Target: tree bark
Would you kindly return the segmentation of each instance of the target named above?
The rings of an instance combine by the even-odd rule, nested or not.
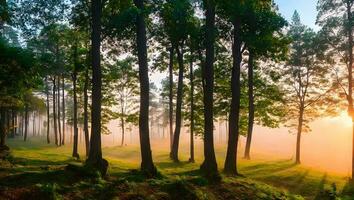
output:
[[[41,133],[41,126],[42,118],[40,113],[38,113],[38,127],[37,134],[38,136],[42,136]]]
[[[24,134],[24,112],[21,112],[21,136],[25,135]]]
[[[88,120],[88,87],[89,81],[88,66],[85,71],[85,75],[84,90],[84,127],[85,143],[86,157],[88,157],[89,151],[89,137]]]
[[[34,110],[32,113],[32,135],[35,136],[36,136],[36,130],[35,123],[36,113]]]
[[[11,109],[11,121],[12,125],[10,126],[12,126],[11,137],[14,138],[16,133],[16,114],[15,109]]]
[[[108,162],[102,158],[101,139],[101,104],[102,96],[101,92],[102,84],[102,75],[100,63],[100,56],[101,34],[101,24],[102,4],[102,0],[91,0],[92,24],[91,40],[92,44],[91,52],[92,70],[92,101],[91,124],[91,134],[89,154],[88,158],[86,162],[89,165],[100,170],[101,174],[104,175],[107,173]]]
[[[121,127],[122,133],[121,146],[125,145],[124,144],[125,129],[124,126],[124,120],[125,119],[121,118]]]
[[[28,106],[29,105],[25,104],[25,123],[24,127],[25,125],[24,136],[24,141],[28,140],[27,139],[28,127],[28,116],[29,118],[28,113]]]
[[[241,93],[240,95],[241,90],[240,81],[240,71],[242,56],[241,48],[242,42],[240,37],[241,33],[241,22],[237,18],[233,24],[234,28],[233,39],[234,37],[234,43],[232,47],[233,64],[232,71],[231,83],[232,97],[230,109],[229,120],[229,134],[227,152],[224,168],[224,171],[229,174],[236,175],[238,174],[237,167],[237,151],[239,135],[239,131],[240,99]]]
[[[212,1],[206,1],[206,28],[205,37],[206,53],[205,64],[202,75],[205,86],[203,87],[204,91],[204,97],[203,99],[204,105],[204,161],[200,168],[203,173],[212,180],[216,180],[220,178],[218,174],[218,170],[216,161],[214,148],[213,127],[213,100],[214,78],[214,54],[215,32],[215,3]]]
[[[144,17],[144,0],[134,0],[134,4],[140,11],[136,19],[136,38],[138,58],[139,70],[140,92],[140,102],[139,125],[139,130],[141,153],[142,160],[141,165],[141,170],[149,176],[156,176],[157,172],[152,159],[152,155],[151,151],[149,133],[149,78],[148,73],[147,52],[147,48],[146,27]]]
[[[58,132],[59,136],[58,140],[58,144],[60,147],[62,142],[61,131],[61,117],[60,100],[61,96],[60,95],[60,87],[61,83],[60,85],[61,80],[60,76],[58,76],[57,87],[57,101],[58,111],[57,109],[58,117]]]
[[[304,108],[304,107],[303,103],[301,103],[299,111],[298,126],[297,134],[296,149],[296,157],[295,164],[299,164],[301,163],[300,159],[300,155],[301,151],[300,152],[301,144],[301,138],[303,122]]]
[[[45,78],[46,86],[46,97],[47,109],[46,107],[47,113],[47,142],[49,145],[50,141],[50,134],[49,136],[50,132],[50,110],[49,95],[49,85],[47,81],[47,77]]]
[[[59,144],[58,143],[58,131],[57,127],[56,106],[56,79],[54,76],[53,81],[53,118],[55,138],[55,143],[58,147]]]
[[[62,145],[66,144],[65,143],[65,129],[66,125],[65,120],[65,79],[63,74],[62,79],[62,118],[63,122],[61,123],[63,123],[62,136]]]
[[[352,178],[354,181],[354,116],[353,99],[352,95],[353,85],[353,38],[352,9],[352,2],[350,1],[346,1],[347,9],[347,13],[348,25],[347,29],[348,33],[348,53],[349,57],[348,72],[348,110],[349,114],[351,117],[353,122],[353,126],[352,137],[353,138],[352,145]]]
[[[0,138],[0,147],[4,147],[6,143],[6,136],[5,117],[6,113],[5,108],[0,108],[0,129],[1,133]]]
[[[250,152],[252,136],[253,132],[254,118],[254,114],[255,110],[254,105],[254,79],[253,81],[254,75],[254,56],[252,51],[250,50],[249,54],[248,67],[248,98],[249,102],[248,109],[248,124],[247,137],[245,151],[244,157],[249,160],[250,158]]]
[[[172,45],[170,49],[169,56],[170,57],[169,60],[169,122],[170,140],[170,152],[172,152],[173,140],[173,62],[174,50],[174,46]]]
[[[78,130],[77,113],[77,83],[76,85],[77,77],[76,66],[74,66],[74,71],[72,75],[73,87],[73,99],[74,103],[73,116],[74,134],[74,136],[73,151],[72,156],[78,159],[79,159],[78,148]],[[75,47],[74,54],[75,60],[77,57],[77,47]]]
[[[124,112],[124,102],[122,98],[121,101],[121,115],[122,113],[121,120],[121,129],[122,133],[121,146],[125,145],[124,144],[125,129],[124,118],[125,113]]]
[[[183,85],[184,68],[183,53],[183,43],[180,50],[179,48],[180,48],[177,44],[176,48],[178,63],[179,67],[178,82],[177,94],[176,111],[176,120],[175,131],[173,137],[173,144],[171,154],[170,156],[173,161],[177,162],[179,161],[178,156],[179,141],[181,129],[182,113],[182,105]]]
[[[191,50],[190,67],[190,85],[191,89],[190,94],[190,115],[190,157],[189,161],[193,163],[195,162],[194,155],[194,78],[193,63],[192,52]]]

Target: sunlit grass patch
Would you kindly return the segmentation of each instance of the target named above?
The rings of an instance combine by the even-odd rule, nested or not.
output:
[[[114,196],[119,194],[110,190],[113,188],[117,189],[125,195],[131,197],[151,196],[155,198],[163,198],[166,194],[177,195],[179,191],[185,191],[185,195],[202,199],[207,196],[211,199],[217,199],[231,197],[236,194],[247,199],[247,195],[252,195],[256,198],[263,199],[302,199],[297,195],[301,195],[307,199],[322,199],[329,196],[341,196],[347,199],[352,197],[351,188],[346,177],[320,171],[300,165],[294,165],[293,160],[270,158],[270,160],[257,154],[252,160],[238,159],[239,172],[245,177],[228,177],[223,175],[223,182],[218,186],[210,186],[207,180],[202,177],[198,170],[203,159],[202,151],[198,149],[195,163],[188,162],[189,155],[188,150],[181,148],[180,157],[180,162],[173,162],[169,157],[168,148],[160,148],[154,147],[153,156],[155,165],[161,174],[161,178],[148,180],[138,172],[140,165],[140,148],[136,145],[120,147],[103,147],[103,154],[109,163],[109,167],[107,181],[87,180],[65,171],[65,166],[72,162],[82,164],[85,158],[82,145],[80,149],[81,160],[77,161],[71,157],[72,149],[70,144],[58,148],[53,144],[46,144],[43,140],[36,139],[26,142],[17,139],[8,141],[11,151],[10,161],[15,165],[11,168],[6,169],[10,176],[0,179],[6,181],[11,187],[16,185],[16,180],[21,179],[25,187],[31,184],[41,184],[41,189],[50,189],[55,182],[60,186],[53,191],[81,199],[88,195],[103,195]],[[222,157],[225,153],[223,147],[216,147],[219,170],[222,172],[224,158]],[[66,184],[72,180],[73,187],[65,192]],[[144,187],[149,191],[145,193],[136,192]],[[89,193],[85,195],[75,193]]]

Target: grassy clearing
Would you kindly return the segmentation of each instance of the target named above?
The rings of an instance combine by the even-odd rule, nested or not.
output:
[[[99,175],[92,177],[85,177],[63,169],[68,163],[81,163],[71,158],[71,148],[69,144],[63,147],[55,147],[40,140],[33,140],[29,142],[25,142],[18,140],[9,140],[9,145],[13,151],[9,159],[11,167],[3,163],[0,173],[0,198],[5,197],[9,199],[40,199],[44,197],[52,199],[113,199],[117,197],[121,199],[183,199],[210,199],[303,199],[335,199],[336,196],[346,200],[354,199],[353,192],[346,177],[322,172],[309,168],[293,164],[292,160],[269,160],[262,158],[257,158],[251,161],[240,159],[239,164],[239,171],[245,176],[236,178],[232,177],[223,177],[223,182],[219,185],[210,185],[199,175],[197,170],[202,160],[201,150],[196,152],[196,163],[188,163],[188,154],[186,150],[181,150],[181,162],[177,163],[171,162],[168,156],[168,151],[163,148],[153,150],[155,164],[163,176],[159,179],[145,180],[143,176],[131,169],[138,169],[140,162],[139,146],[111,147],[103,148],[104,157],[109,161],[109,176],[103,180]],[[224,153],[222,148],[216,148],[219,167],[222,167]],[[81,152],[81,156],[85,155]]]

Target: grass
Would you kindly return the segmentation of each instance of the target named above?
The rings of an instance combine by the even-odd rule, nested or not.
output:
[[[139,146],[109,147],[103,148],[103,155],[109,162],[109,176],[103,180],[100,176],[92,177],[85,177],[63,169],[70,163],[81,163],[71,157],[71,145],[66,145],[62,147],[56,147],[46,144],[42,139],[33,139],[27,142],[15,139],[7,141],[12,151],[9,160],[12,166],[0,168],[0,192],[0,197],[6,197],[10,199],[22,199],[21,194],[31,194],[29,199],[40,199],[44,197],[51,199],[112,199],[117,196],[121,199],[182,199],[181,194],[186,199],[313,199],[354,199],[353,189],[345,176],[327,173],[299,165],[294,165],[292,160],[276,159],[269,159],[256,155],[254,160],[239,159],[239,172],[245,177],[229,177],[223,176],[223,182],[218,185],[210,185],[197,173],[202,160],[202,151],[196,151],[196,163],[189,163],[187,150],[181,149],[180,156],[181,162],[173,163],[169,158],[168,148],[153,148],[154,162],[164,178],[147,180],[136,171],[131,169],[138,169],[140,162]],[[224,152],[223,148],[217,146],[216,151],[219,167],[223,165]],[[80,152],[81,157],[85,154]]]

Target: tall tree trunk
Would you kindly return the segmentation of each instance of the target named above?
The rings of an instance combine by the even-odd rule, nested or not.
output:
[[[34,110],[32,113],[32,135],[35,136],[36,136],[36,130],[35,123],[36,113]]]
[[[239,135],[239,128],[240,106],[240,99],[241,93],[240,95],[241,90],[240,81],[240,71],[242,55],[241,48],[242,42],[240,37],[241,31],[241,22],[237,18],[233,24],[234,28],[233,38],[234,36],[234,43],[232,49],[233,62],[231,82],[232,97],[230,109],[229,120],[229,134],[227,152],[224,168],[224,171],[229,174],[238,175],[237,166],[237,151]]]
[[[59,145],[58,140],[58,136],[57,121],[56,104],[56,79],[54,76],[53,81],[53,118],[55,138],[55,144],[58,146]]]
[[[121,146],[125,145],[124,144],[125,129],[124,126],[124,120],[125,119],[121,118],[121,127],[122,135],[121,142]]]
[[[298,126],[297,134],[296,149],[296,157],[295,164],[299,164],[301,163],[300,159],[300,155],[301,151],[300,152],[301,144],[301,138],[303,122],[304,108],[304,107],[303,103],[301,103],[299,111]]]
[[[27,139],[28,127],[28,119],[29,121],[28,117],[29,119],[28,112],[28,106],[29,105],[25,104],[25,122],[24,127],[25,125],[24,136],[24,141],[28,140]]]
[[[65,129],[66,125],[65,120],[65,79],[63,74],[62,79],[62,122],[63,120],[62,124],[63,122],[62,137],[62,143],[60,144],[64,145],[65,143]]]
[[[6,116],[5,118],[6,113],[5,108],[1,107],[0,108],[0,146],[1,150],[5,145],[6,141],[6,127],[5,122],[6,124],[5,120]]]
[[[78,159],[79,159],[78,148],[78,128],[77,111],[77,77],[76,66],[74,66],[74,71],[72,75],[73,87],[73,99],[74,103],[73,116],[74,134],[74,136],[73,151],[72,156]],[[74,57],[77,58],[77,47],[75,47]]]
[[[190,90],[190,110],[191,114],[190,115],[190,157],[189,161],[193,163],[195,162],[194,155],[194,79],[193,62],[192,52],[191,50],[190,67]]]
[[[57,81],[57,101],[58,111],[57,109],[58,117],[58,132],[59,136],[58,140],[58,144],[60,147],[62,142],[61,131],[61,116],[60,97],[61,99],[60,90],[61,80],[60,76],[58,76]]]
[[[47,81],[47,77],[45,78],[46,86],[46,102],[47,106],[46,104],[47,109],[46,107],[47,113],[47,142],[49,145],[50,141],[50,134],[49,136],[50,132],[50,110],[49,95],[49,85]]]
[[[141,165],[141,170],[145,173],[150,176],[156,176],[157,172],[152,159],[152,155],[151,151],[149,133],[149,78],[148,73],[147,52],[147,48],[146,27],[144,17],[144,0],[134,0],[134,4],[140,11],[136,19],[136,38],[138,58],[139,70],[140,92],[140,102],[139,125],[139,130],[141,153],[142,160]]]
[[[25,135],[24,134],[24,112],[22,112],[21,115],[21,136]]]
[[[12,125],[10,126],[12,126],[11,137],[14,138],[16,133],[16,116],[15,109],[11,109],[11,121]]]
[[[38,127],[37,134],[38,136],[42,136],[41,133],[41,124],[42,118],[40,113],[38,113]]]
[[[248,67],[248,98],[249,102],[248,109],[248,128],[246,144],[244,157],[247,159],[250,159],[250,152],[252,136],[253,131],[254,119],[254,111],[255,113],[254,106],[254,85],[253,81],[254,71],[254,56],[252,51],[250,50],[249,54]]]
[[[169,55],[170,53],[169,58],[170,56],[169,61],[169,122],[170,140],[170,152],[172,152],[173,140],[173,63],[174,51],[174,47],[172,44],[170,50]]]
[[[347,17],[348,21],[347,25],[348,25],[347,29],[348,33],[348,47],[349,63],[347,67],[348,69],[348,112],[352,119],[353,128],[352,135],[352,179],[354,179],[354,116],[353,99],[352,95],[353,85],[353,37],[352,10],[352,2],[350,1],[346,1],[347,9]]]
[[[85,75],[84,90],[84,127],[85,143],[86,157],[88,157],[89,151],[89,137],[88,120],[88,87],[89,81],[88,66],[85,71]]]
[[[101,138],[101,102],[102,96],[101,92],[102,84],[102,75],[100,63],[100,53],[101,31],[101,16],[102,10],[101,6],[102,2],[101,0],[91,0],[92,22],[92,29],[91,36],[92,46],[91,50],[92,58],[92,103],[91,122],[92,126],[91,129],[90,150],[88,158],[86,163],[100,170],[101,174],[105,175],[107,170],[108,164],[106,160],[102,159]]]
[[[7,132],[6,130],[7,136],[8,138],[8,132],[9,134],[12,129],[11,124],[11,115],[10,108],[6,110],[6,125],[7,123],[6,128]]]
[[[124,112],[124,102],[122,98],[121,100],[121,114],[122,112],[121,121],[121,127],[122,135],[121,142],[121,146],[125,145],[124,144],[125,129],[124,118],[125,113]]]
[[[214,53],[215,31],[215,3],[212,1],[206,1],[206,25],[205,40],[206,54],[205,63],[202,76],[204,84],[204,99],[203,97],[204,106],[204,160],[200,168],[206,176],[211,179],[215,179],[219,177],[218,173],[218,169],[216,161],[214,148],[213,127],[213,100],[214,78]]]
[[[172,148],[171,155],[170,154],[171,159],[177,162],[179,161],[178,157],[179,141],[181,129],[181,124],[182,118],[181,113],[182,115],[182,105],[183,85],[184,62],[183,59],[183,43],[180,48],[177,44],[176,48],[178,63],[179,67],[178,82],[177,94],[176,111],[176,120],[175,131],[173,137],[173,144]]]

